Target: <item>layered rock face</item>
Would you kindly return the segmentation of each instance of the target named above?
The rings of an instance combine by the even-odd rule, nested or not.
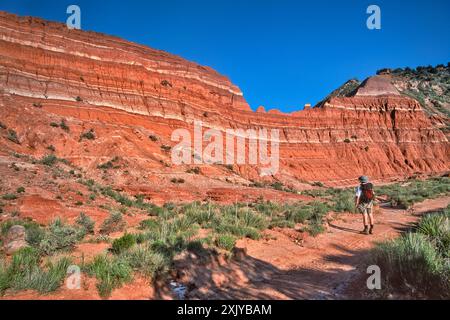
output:
[[[221,187],[226,179],[228,184],[245,184],[253,180],[277,180],[294,187],[304,181],[321,181],[333,185],[355,183],[354,179],[363,174],[382,180],[407,176],[417,173],[441,173],[449,170],[449,144],[445,136],[433,126],[416,101],[385,88],[384,80],[366,81],[354,97],[330,99],[320,107],[289,114],[279,112],[251,111],[240,90],[227,79],[214,71],[170,54],[101,34],[67,29],[64,25],[33,18],[22,18],[0,12],[0,120],[17,131],[21,145],[1,140],[0,149],[3,153],[13,150],[40,156],[46,154],[48,145],[55,146],[58,157],[65,158],[99,176],[97,165],[116,156],[120,158],[127,172],[110,174],[110,183],[136,189],[163,188],[174,174],[184,174],[189,166],[173,164],[165,146],[174,146],[171,135],[175,129],[184,128],[193,133],[195,121],[201,121],[204,129],[213,128],[223,133],[228,129],[279,129],[280,156],[279,171],[272,176],[262,177],[259,165],[235,165],[232,171],[219,165],[201,165],[200,176],[195,178],[181,197],[192,191],[192,185],[202,188]],[[49,126],[49,122],[64,119],[71,131],[60,130]],[[96,140],[79,139],[83,132],[94,129]]]

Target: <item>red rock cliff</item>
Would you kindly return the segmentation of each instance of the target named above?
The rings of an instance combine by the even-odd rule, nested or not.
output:
[[[363,173],[377,179],[407,176],[416,173],[439,173],[449,170],[449,144],[445,136],[431,124],[416,101],[382,88],[384,81],[367,81],[354,97],[329,99],[323,106],[287,115],[279,112],[251,111],[240,90],[225,77],[212,70],[167,53],[101,34],[67,29],[64,25],[33,18],[23,18],[0,12],[0,118],[10,126],[16,128],[22,143],[18,146],[6,141],[0,142],[2,153],[11,150],[30,153],[39,156],[46,153],[45,147],[51,144],[56,146],[58,156],[69,159],[77,164],[93,171],[98,164],[114,156],[122,157],[129,168],[126,176],[116,174],[109,178],[117,185],[161,185],[168,175],[185,172],[185,167],[170,165],[170,157],[159,144],[174,145],[169,136],[177,128],[192,128],[193,120],[202,120],[204,126],[221,130],[232,128],[272,128],[280,130],[280,171],[273,178],[295,186],[300,181],[323,181],[332,184],[345,184]],[[249,165],[235,166],[234,172],[213,165],[202,167],[202,177],[191,183],[210,187],[221,177],[232,177],[236,183],[245,183],[249,179],[260,180],[259,167]],[[65,118],[71,129],[69,133],[48,126],[49,120],[58,121]],[[96,141],[79,141],[80,133],[93,128],[97,136]],[[158,136],[158,143],[148,138],[149,134]]]

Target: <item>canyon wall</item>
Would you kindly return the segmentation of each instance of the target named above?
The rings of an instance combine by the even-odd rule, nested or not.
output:
[[[116,174],[110,178],[112,184],[144,186],[149,183],[161,185],[162,181],[171,174],[185,172],[189,166],[178,166],[171,164],[170,154],[164,151],[163,145],[174,146],[171,136],[174,129],[185,128],[192,132],[194,121],[201,121],[204,128],[227,129],[279,129],[280,169],[273,177],[261,177],[261,168],[254,165],[235,165],[232,171],[219,165],[202,166],[201,177],[192,182],[209,187],[220,175],[237,183],[263,180],[278,181],[294,186],[303,181],[320,181],[333,185],[355,183],[354,179],[363,173],[377,180],[386,180],[421,173],[429,174],[447,172],[450,166],[449,143],[444,134],[433,126],[416,101],[389,90],[383,91],[383,84],[378,81],[366,81],[354,97],[328,99],[321,107],[287,114],[279,112],[252,111],[239,88],[210,68],[201,66],[170,54],[103,34],[68,29],[62,24],[0,12],[0,120],[17,131],[22,144],[16,146],[8,141],[0,141],[0,152],[15,151],[40,156],[45,155],[47,145],[54,145],[58,156],[94,172],[98,164],[116,156],[120,157],[129,169],[126,177]],[[48,122],[64,119],[71,129],[66,132],[51,127]],[[92,128],[97,137],[94,141],[79,140],[80,134]],[[376,86],[376,92],[370,89],[371,82]],[[149,136],[158,137],[156,143]]]

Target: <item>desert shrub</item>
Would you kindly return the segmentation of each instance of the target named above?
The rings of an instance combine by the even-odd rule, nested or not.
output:
[[[8,131],[7,139],[17,144],[20,144],[20,142],[16,132],[14,130],[10,129]]]
[[[161,253],[155,252],[148,246],[144,245],[138,245],[125,252],[121,254],[121,258],[127,262],[133,270],[137,271],[149,277],[154,277],[167,271],[169,267],[169,260],[163,255]]]
[[[78,102],[80,102],[84,100],[79,96],[78,96],[74,99]]]
[[[187,173],[198,174],[196,175],[200,174],[200,168],[198,167],[193,167],[195,168],[191,168],[186,171]]]
[[[102,169],[107,170],[113,168],[117,168],[119,167],[115,167],[114,163],[116,163],[119,159],[118,157],[114,157],[114,158],[104,163],[97,166],[98,169]]]
[[[25,188],[22,186],[20,187],[18,187],[16,191],[16,193],[24,193],[25,192]]]
[[[344,143],[351,143],[351,140],[347,138],[345,140],[344,138]]]
[[[172,84],[167,80],[162,80],[161,83],[162,86],[167,87],[172,87]]]
[[[450,192],[450,177],[440,177],[423,181],[417,180],[412,180],[407,183],[387,185],[387,186],[376,187],[374,191],[378,194],[387,195],[391,201],[391,205],[402,208],[408,208],[415,203],[420,202],[426,199],[434,198],[440,195],[447,194]]]
[[[15,194],[6,194],[2,196],[2,199],[5,200],[15,200],[17,199],[17,195]]]
[[[337,212],[353,212],[355,208],[354,203],[354,196],[352,192],[348,191],[342,190],[338,195],[334,197],[333,210]]]
[[[145,230],[157,230],[159,227],[159,223],[157,220],[153,219],[148,219],[140,222],[140,229]]]
[[[59,128],[59,124],[55,122],[50,122],[50,126],[53,127],[57,128],[58,126]]]
[[[110,213],[110,216],[106,219],[105,219],[100,228],[100,232],[104,234],[108,234],[114,232],[123,231],[126,225],[126,224],[121,213],[116,211]]]
[[[7,126],[1,122],[0,123],[0,129],[7,129]]]
[[[136,238],[131,234],[126,234],[121,237],[114,240],[112,244],[112,251],[117,254],[119,254],[129,249],[136,244]]]
[[[186,181],[182,178],[172,178],[170,181],[175,184],[181,184],[185,182]]]
[[[311,236],[315,237],[325,231],[325,228],[321,222],[317,221],[311,221],[304,229],[304,231],[308,232]]]
[[[149,135],[149,139],[154,142],[158,141],[158,137],[154,135]]]
[[[215,243],[216,243],[217,247],[230,251],[235,247],[236,243],[236,239],[233,235],[225,234],[220,234],[218,235],[217,235]]]
[[[161,145],[161,149],[166,152],[168,152],[172,149],[171,146],[165,145]]]
[[[319,182],[315,182],[311,185],[319,187],[324,187],[324,184],[323,183],[318,181]]]
[[[49,255],[57,251],[64,250],[71,250],[78,241],[82,240],[85,234],[83,230],[63,223],[61,219],[57,218],[49,225],[48,229],[45,233],[43,238],[39,244],[39,247],[42,252]]]
[[[120,259],[116,257],[108,257],[105,255],[99,255],[101,256],[96,256],[92,262],[85,266],[85,270],[88,274],[97,278],[97,288],[101,297],[106,298],[111,294],[112,290],[121,286],[125,283],[132,280],[132,269],[125,259]]]
[[[380,267],[384,275],[384,286],[388,292],[393,290],[407,294],[420,294],[434,298],[450,298],[450,272],[448,267],[448,263],[438,252],[436,248],[433,244],[425,235],[418,233],[409,233],[399,238],[379,245],[374,252],[373,257],[374,263]]]
[[[46,149],[52,152],[55,152],[56,150],[54,146],[53,145],[49,145],[49,147],[48,145]]]
[[[67,125],[64,119],[61,119],[59,126],[62,129],[67,132],[71,131],[70,130],[70,129]]]
[[[188,218],[192,221],[204,227],[210,227],[211,223],[213,220],[215,216],[215,212],[213,208],[207,207],[197,206],[193,206],[195,207],[185,207],[183,210]]]
[[[43,157],[40,162],[45,165],[48,166],[52,166],[57,163],[58,159],[55,155],[51,154]]]
[[[80,141],[84,139],[93,140],[95,140],[96,136],[95,135],[94,129],[91,128],[90,130],[85,132],[80,135]]]
[[[283,228],[293,228],[295,227],[295,223],[293,221],[287,220],[281,217],[275,217],[270,221],[269,228],[271,229],[276,227]]]
[[[284,185],[280,182],[275,182],[271,184],[271,187],[277,190],[282,191],[284,189]]]
[[[84,229],[85,234],[93,234],[94,232],[95,223],[89,216],[82,212],[81,212],[79,216],[77,217],[76,222],[76,223]]]

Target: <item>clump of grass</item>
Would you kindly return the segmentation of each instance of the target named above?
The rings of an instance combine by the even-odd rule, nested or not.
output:
[[[91,128],[89,131],[83,132],[80,136],[80,141],[84,139],[91,140],[95,140],[96,136],[94,131],[95,130]]]
[[[43,157],[40,161],[43,164],[47,166],[52,166],[58,162],[58,158],[53,154],[51,154]]]
[[[76,222],[78,225],[84,229],[85,234],[93,234],[94,232],[95,222],[87,215],[83,212],[82,211],[78,217],[77,216]]]
[[[388,196],[393,206],[406,209],[413,205],[414,203],[421,202],[426,199],[435,198],[439,196],[450,192],[450,177],[440,177],[422,181],[420,180],[412,180],[406,183],[383,186],[375,188],[375,193]]]
[[[20,144],[19,138],[18,137],[16,131],[15,131],[12,129],[8,129],[8,132],[7,139],[17,144]]]
[[[136,244],[136,239],[134,235],[130,234],[126,234],[121,237],[117,239],[114,240],[112,244],[112,251],[117,254],[119,254],[129,249]]]
[[[12,193],[10,194],[6,194],[2,196],[3,201],[4,200],[8,200],[8,201],[12,200],[16,200],[17,199],[17,195],[16,194],[12,194]]]
[[[383,294],[387,294],[393,291],[403,294],[419,297],[425,297],[439,299],[450,299],[450,279],[449,256],[450,233],[449,222],[450,211],[448,207],[443,213],[438,213],[427,216],[423,218],[415,232],[410,232],[397,239],[380,244],[373,253],[373,261],[383,270],[384,278],[384,287]]]
[[[219,234],[216,238],[215,242],[217,246],[218,247],[225,250],[230,251],[235,247],[236,243],[236,239],[233,235],[225,234]]]
[[[166,152],[167,152],[171,151],[172,147],[167,145],[161,145],[161,149]]]
[[[111,294],[112,290],[121,286],[125,283],[132,280],[132,268],[125,260],[115,257],[108,257],[105,255],[99,255],[101,256],[96,256],[92,262],[85,266],[85,271],[90,275],[96,277],[98,281],[97,288],[101,297],[106,298]]]
[[[119,212],[115,211],[110,213],[110,216],[106,219],[105,219],[100,228],[100,232],[103,234],[109,234],[113,232],[123,231],[125,229],[126,223],[123,218],[123,215]]]
[[[25,192],[25,188],[22,186],[20,187],[18,187],[16,191],[16,193],[24,193]]]
[[[333,210],[337,212],[352,212],[355,210],[354,201],[354,193],[348,190],[340,190],[340,192],[334,197],[333,198],[334,203],[333,204]]]
[[[169,261],[163,254],[153,251],[149,246],[145,245],[138,245],[125,252],[121,254],[121,258],[125,260],[129,264],[132,269],[141,273],[149,277],[154,277],[167,271],[169,267]]]
[[[61,119],[59,126],[62,129],[67,132],[71,131],[70,130],[70,129],[67,125],[64,119]]]
[[[193,167],[195,168],[191,168],[186,171],[186,173],[187,173],[198,174],[196,175],[200,174],[200,168],[198,167]]]
[[[119,166],[115,166],[114,163],[116,163],[119,159],[118,157],[114,157],[114,158],[104,163],[97,166],[98,169],[102,169],[107,170],[113,168],[119,168]]]
[[[41,268],[41,258],[38,250],[30,247],[20,249],[14,254],[10,263],[0,262],[0,294],[4,294],[7,289],[18,290],[36,290],[43,294],[52,292],[59,288],[63,282],[67,273],[67,269],[72,262],[68,257],[63,257],[54,262],[49,261]]]
[[[85,235],[84,230],[69,225],[64,223],[59,217],[50,224],[42,239],[39,244],[39,247],[41,251],[48,255],[50,255],[57,251],[63,250],[67,251],[73,249],[74,245],[78,242],[83,239],[84,235]]]

